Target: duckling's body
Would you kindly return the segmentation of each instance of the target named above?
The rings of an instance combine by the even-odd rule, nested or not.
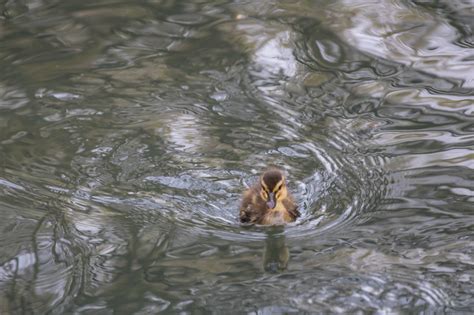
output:
[[[260,179],[259,183],[253,186],[246,191],[244,193],[240,210],[240,221],[243,223],[250,223],[266,225],[277,225],[295,221],[300,214],[292,197],[287,190],[284,176],[280,170],[275,168],[271,168],[264,172]]]

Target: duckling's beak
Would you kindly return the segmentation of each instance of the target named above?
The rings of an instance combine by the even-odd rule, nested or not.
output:
[[[275,208],[276,204],[275,198],[275,194],[272,192],[270,192],[269,195],[267,203],[267,206],[271,209]]]

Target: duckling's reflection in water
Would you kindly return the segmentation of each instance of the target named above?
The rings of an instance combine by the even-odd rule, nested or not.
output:
[[[246,223],[264,225],[271,225],[268,228],[263,257],[263,266],[265,271],[272,272],[284,271],[287,267],[289,258],[289,251],[286,245],[283,224],[290,222],[294,222],[300,215],[295,202],[287,187],[285,177],[281,169],[271,166],[266,169],[256,184],[249,188],[244,192],[239,212],[240,219],[241,223]]]
[[[290,254],[286,241],[285,235],[283,234],[284,228],[283,226],[276,226],[274,227],[270,227],[265,240],[265,244],[263,256],[263,267],[265,271],[274,273],[283,271],[287,268],[290,256]]]

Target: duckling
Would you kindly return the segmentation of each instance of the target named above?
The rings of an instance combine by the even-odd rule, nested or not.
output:
[[[240,208],[240,221],[243,223],[252,223],[266,225],[277,225],[295,221],[300,215],[293,198],[287,190],[284,174],[278,169],[273,167],[266,170],[260,178],[259,182],[244,192],[242,202]]]

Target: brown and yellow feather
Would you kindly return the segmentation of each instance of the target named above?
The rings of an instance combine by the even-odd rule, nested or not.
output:
[[[266,171],[262,175],[259,182],[244,192],[240,208],[240,221],[243,223],[249,223],[269,225],[286,223],[295,221],[300,215],[293,198],[288,191],[286,187],[285,178],[280,170],[275,168],[271,168]],[[273,209],[269,207],[269,201],[271,193],[274,197]]]

